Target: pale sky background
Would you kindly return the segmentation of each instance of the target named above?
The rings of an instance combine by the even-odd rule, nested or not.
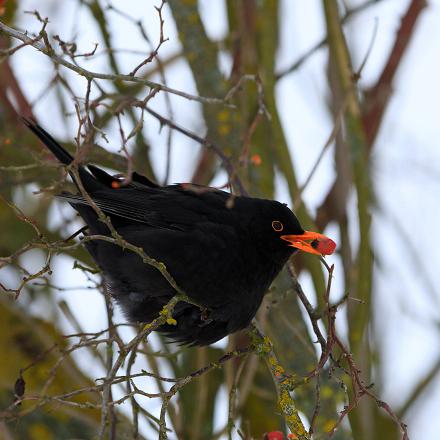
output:
[[[375,327],[383,337],[380,349],[384,355],[385,392],[381,397],[391,404],[403,401],[414,385],[430,368],[440,355],[440,294],[436,283],[440,261],[437,233],[439,224],[440,164],[438,105],[440,101],[439,71],[440,61],[440,0],[432,0],[420,20],[413,40],[394,83],[394,93],[372,155],[372,173],[378,208],[373,210],[373,234],[379,263],[374,294],[377,309]],[[328,92],[325,71],[327,51],[322,49],[311,57],[299,70],[280,81],[277,87],[277,101],[299,180],[304,182],[333,126],[324,106]],[[401,16],[409,4],[408,0],[385,0],[355,17],[345,28],[357,68],[364,57],[378,19],[377,38],[360,82],[362,86],[373,84],[389,52]],[[320,0],[283,0],[281,47],[278,56],[278,68],[288,66],[324,36],[325,28]],[[50,19],[49,32],[68,40],[76,37],[80,52],[88,52],[100,39],[85,8],[76,14],[77,1],[28,0],[19,2],[23,10],[38,10]],[[30,101],[37,97],[52,75],[52,65],[46,57],[33,49],[27,48],[12,56],[12,65]],[[440,430],[440,381],[438,377],[417,408],[406,417],[412,439],[438,440]],[[86,330],[98,330],[107,326],[101,296],[87,289],[56,294],[67,301]],[[66,123],[56,104],[53,94],[49,93],[36,105],[35,112],[39,122],[60,140],[73,137],[76,123],[74,116]],[[188,181],[199,148],[195,143],[175,133],[171,177],[171,182]],[[303,196],[312,212],[319,204],[334,176],[331,148]],[[226,31],[224,0],[201,0],[200,9],[209,37],[220,40]],[[142,19],[154,44],[157,40],[158,22],[153,6],[157,1],[115,0],[113,5],[123,7],[127,14]],[[135,28],[119,16],[109,14],[114,47],[147,49]],[[202,135],[204,131],[199,105],[172,95],[176,122]],[[157,121],[147,117],[146,128],[153,147],[153,157],[159,179],[164,176],[166,135],[158,133]],[[54,283],[61,286],[80,286],[86,284],[79,271],[70,271],[72,263],[67,257],[58,257],[53,272]],[[185,62],[179,61],[167,70],[168,86],[192,93],[197,92]],[[168,10],[165,10],[165,34],[170,39],[159,52],[163,58],[179,49],[176,31]],[[38,31],[40,27],[33,16],[18,12],[21,28]],[[85,81],[74,75],[69,75],[71,85],[80,97],[85,95]],[[127,72],[143,57],[130,55],[120,55],[121,64]],[[338,257],[329,257],[329,263],[336,263],[334,297],[341,295],[341,275],[338,271]],[[53,226],[60,221],[59,211],[72,216],[71,208],[57,203],[53,209]],[[91,62],[81,61],[83,66],[96,71],[105,71],[103,56]],[[405,242],[408,238],[423,263],[423,271],[416,265]],[[285,184],[279,179],[278,200],[290,203]],[[110,131],[111,149],[119,149],[119,137],[116,130]],[[165,113],[163,97],[157,96],[151,106]],[[224,54],[221,58],[223,72],[228,73],[230,61]],[[90,358],[82,357],[79,362],[90,372]],[[338,315],[340,333],[344,334],[343,312]],[[218,428],[226,419],[226,414],[218,413]],[[325,233],[338,237],[335,228],[329,227]],[[303,287],[309,292],[309,281],[303,276]],[[399,219],[400,226],[405,232],[405,239],[394,222]],[[149,408],[158,411],[159,403],[151,402]],[[37,304],[34,311],[41,313],[41,307]]]

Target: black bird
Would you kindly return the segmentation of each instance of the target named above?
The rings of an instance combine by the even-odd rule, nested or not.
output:
[[[230,334],[246,327],[255,315],[270,284],[291,255],[299,249],[314,254],[332,254],[336,244],[324,235],[303,230],[297,218],[287,206],[275,201],[240,196],[231,199],[231,194],[213,188],[186,184],[176,184],[163,187],[136,173],[132,174],[130,183],[124,185],[121,180],[92,165],[77,167],[82,185],[96,205],[108,216],[117,232],[128,242],[143,249],[146,254],[165,264],[168,271],[187,294],[205,309],[183,302],[178,303],[174,311],[175,325],[165,324],[158,329],[172,339],[183,344],[198,345],[211,344]],[[108,242],[93,240],[85,243],[87,249],[101,270],[109,291],[131,322],[151,322],[176,292],[157,269],[147,264],[135,253]],[[108,227],[99,220],[96,212],[82,195],[65,192],[57,196],[69,203],[81,215],[88,227],[88,234],[110,235]],[[42,128],[32,121],[24,120],[26,124],[62,163],[68,165],[74,158],[64,149]]]

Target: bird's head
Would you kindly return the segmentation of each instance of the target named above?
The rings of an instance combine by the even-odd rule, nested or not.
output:
[[[261,200],[259,212],[256,219],[254,217],[254,231],[258,236],[258,240],[269,252],[289,254],[298,250],[317,255],[329,255],[333,253],[336,247],[335,242],[326,236],[317,232],[307,231],[303,229],[294,213],[284,204],[274,201]]]

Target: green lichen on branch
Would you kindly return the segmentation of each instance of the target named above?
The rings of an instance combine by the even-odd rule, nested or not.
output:
[[[254,352],[265,359],[271,372],[278,396],[278,405],[281,410],[286,423],[290,431],[298,440],[310,440],[310,436],[306,430],[297,410],[294,399],[290,394],[296,381],[296,375],[287,374],[284,368],[280,363],[273,349],[272,343],[269,337],[264,335],[254,324],[251,324],[249,333],[253,347]]]

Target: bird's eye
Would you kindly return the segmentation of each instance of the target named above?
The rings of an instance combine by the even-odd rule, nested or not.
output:
[[[282,223],[280,222],[281,221],[276,220],[272,221],[272,228],[277,232],[281,232],[283,229],[284,228]]]

